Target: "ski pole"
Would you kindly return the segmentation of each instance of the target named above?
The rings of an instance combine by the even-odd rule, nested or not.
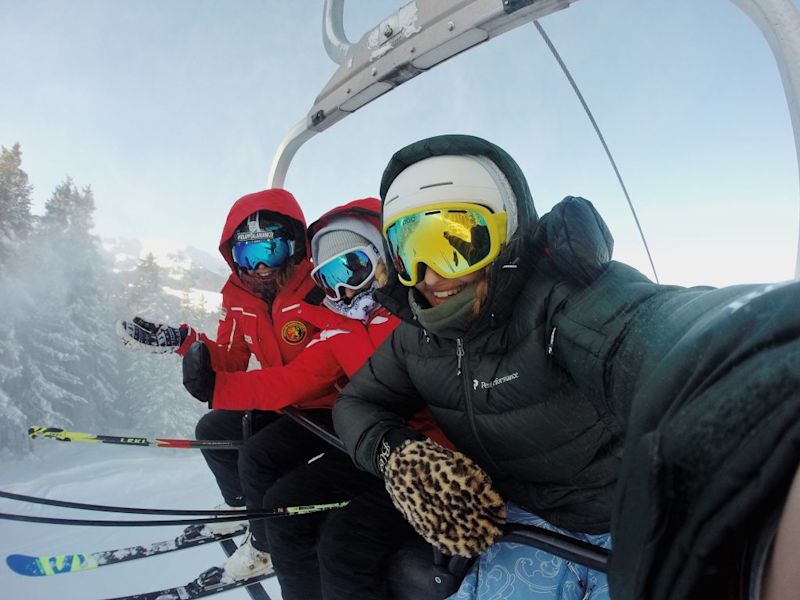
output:
[[[297,423],[316,435],[342,452],[346,452],[344,444],[334,433],[319,423],[310,418],[297,409],[291,406],[287,406],[282,409],[284,414]]]
[[[242,440],[203,440],[160,438],[149,438],[133,436],[115,436],[66,431],[60,428],[41,426],[31,426],[28,430],[28,436],[32,439],[42,438],[70,442],[78,442],[101,443],[122,445],[173,448],[232,450],[240,448],[242,444]]]
[[[93,511],[140,514],[188,515],[231,516],[240,516],[250,514],[245,510],[185,510],[138,508],[101,505],[45,498],[0,491],[0,497],[12,500],[59,507]]]
[[[347,505],[348,501],[323,504],[282,507],[266,511],[244,512],[235,516],[194,519],[144,520],[109,520],[71,519],[2,513],[0,513],[0,519],[16,521],[61,525],[124,527],[179,525],[185,526],[198,524],[230,522],[245,520],[258,520],[272,518],[295,516],[341,508]]]

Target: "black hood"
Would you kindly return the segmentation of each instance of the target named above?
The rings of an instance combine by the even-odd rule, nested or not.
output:
[[[467,135],[442,135],[421,140],[405,147],[394,154],[384,172],[380,188],[382,206],[386,198],[386,193],[394,179],[404,170],[415,163],[431,157],[447,155],[460,155],[483,156],[492,161],[507,178],[516,199],[518,224],[515,232],[489,269],[489,298],[477,320],[471,328],[471,333],[480,331],[484,325],[505,321],[513,307],[513,300],[532,271],[535,253],[534,234],[538,220],[531,193],[524,175],[518,165],[510,155],[499,147],[483,139]],[[408,287],[400,284],[389,260],[390,279],[388,284],[378,292],[379,301],[391,311],[405,320],[412,320],[411,311],[408,305]]]

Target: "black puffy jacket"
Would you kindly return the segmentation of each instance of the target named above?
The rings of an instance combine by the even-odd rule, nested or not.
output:
[[[466,136],[442,136],[414,144],[397,153],[384,174],[382,196],[397,173],[414,162],[439,154],[487,155],[505,172],[519,201],[520,229],[489,270],[490,301],[461,341],[427,333],[411,320],[405,287],[390,284],[383,302],[406,320],[353,379],[334,407],[335,426],[357,464],[375,472],[375,454],[385,433],[401,431],[403,418],[427,402],[448,438],[489,472],[502,495],[562,527],[585,532],[612,531],[614,546],[609,580],[614,599],[714,597],[725,590],[724,580],[730,576],[730,552],[751,537],[770,508],[788,486],[800,460],[800,282],[712,289],[656,285],[627,265],[608,261],[612,242],[601,219],[586,200],[568,197],[538,222],[525,181],[514,162],[492,144]],[[464,350],[459,373],[458,346]]]
[[[581,278],[593,278],[604,269],[611,251],[612,238],[589,202],[579,198],[567,198],[539,223],[525,179],[511,158],[491,143],[465,136],[443,136],[417,145],[416,150],[396,155],[384,178],[383,192],[393,177],[392,170],[436,154],[486,155],[504,171],[518,201],[518,230],[489,270],[490,295],[481,313],[462,339],[426,332],[414,322],[407,300],[408,289],[395,283],[386,287],[381,302],[405,320],[340,396],[334,410],[337,431],[361,467],[375,472],[374,456],[381,440],[388,430],[402,428],[402,420],[427,403],[445,433],[457,447],[481,464],[504,496],[536,512],[556,524],[582,532],[608,532],[612,497],[621,455],[622,441],[620,424],[604,403],[582,391],[574,377],[548,353],[552,325],[548,313],[554,291],[560,297],[586,288]],[[586,268],[558,281],[537,266],[533,256],[545,257],[545,243],[535,233],[550,232],[567,246],[564,227],[570,227],[577,240],[591,239],[585,248],[562,248],[563,254],[584,252]]]

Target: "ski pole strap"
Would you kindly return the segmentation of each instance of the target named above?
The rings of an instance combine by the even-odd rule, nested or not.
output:
[[[28,436],[32,439],[52,439],[60,441],[116,444],[121,445],[171,448],[198,449],[232,450],[240,448],[242,444],[242,440],[202,440],[163,438],[149,438],[134,436],[116,436],[67,431],[60,428],[41,426],[31,426],[28,430]]]
[[[294,516],[330,510],[345,507],[349,502],[347,501],[331,503],[301,506],[282,507],[266,511],[243,512],[234,516],[201,518],[197,519],[140,520],[105,520],[83,519],[71,519],[2,513],[0,513],[0,519],[15,521],[41,523],[57,525],[132,527],[175,525],[185,526],[199,524],[211,523],[232,522],[244,520],[258,520]]]
[[[609,559],[612,553],[607,549],[557,532],[550,531],[536,526],[517,523],[508,523],[503,527],[504,533],[498,542],[506,542],[519,543],[531,546],[544,550],[562,558],[578,563],[598,571],[607,572]]]

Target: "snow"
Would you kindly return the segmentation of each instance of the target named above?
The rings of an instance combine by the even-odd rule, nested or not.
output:
[[[144,238],[139,240],[126,238],[103,238],[101,242],[104,249],[111,254],[115,264],[122,270],[133,267],[138,259],[142,259],[150,253],[154,256],[158,265],[165,270],[182,272],[187,271],[194,267],[201,267],[220,276],[226,277],[229,272],[229,268],[218,253],[211,254],[181,242],[159,238]]]
[[[151,508],[194,509],[211,508],[222,501],[212,476],[199,451],[54,442],[38,439],[34,455],[18,461],[4,460],[0,466],[0,489],[7,492],[88,503]],[[12,572],[3,560],[0,567],[0,597],[10,600],[98,599],[151,591],[187,583],[207,568],[224,562],[224,554],[218,543],[79,573],[70,573],[47,577],[25,577]],[[82,527],[29,523],[0,520],[0,552],[4,556],[14,553],[44,555],[108,550],[169,539],[180,533],[181,527]],[[70,518],[117,519],[156,519],[160,517],[82,511],[30,504],[0,498],[0,512]],[[281,600],[277,579],[272,578],[264,585],[273,600]],[[235,590],[219,595],[224,600],[249,599],[245,590]]]
[[[178,289],[162,286],[163,292],[174,297],[183,298],[185,293],[188,293],[189,304],[194,307],[201,306],[205,307],[206,312],[218,312],[222,304],[222,294],[218,292],[194,288],[189,288],[188,292]]]

